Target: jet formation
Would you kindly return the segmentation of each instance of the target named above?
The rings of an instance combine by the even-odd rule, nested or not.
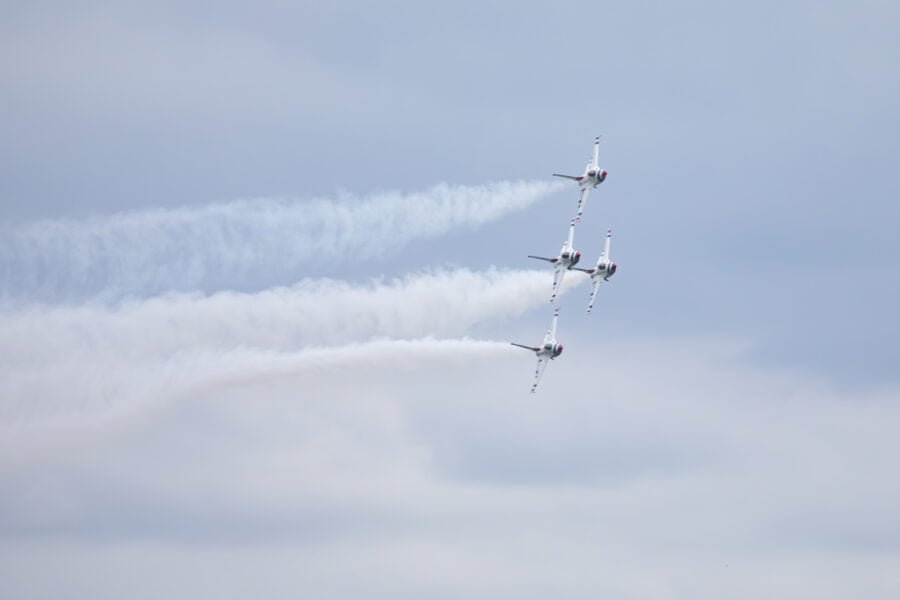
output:
[[[574,266],[580,262],[581,253],[574,248],[574,233],[576,223],[580,222],[589,193],[607,178],[608,173],[606,169],[599,168],[599,135],[594,141],[592,157],[588,162],[583,175],[577,176],[554,173],[554,176],[566,178],[576,181],[579,187],[579,197],[576,214],[570,221],[568,234],[557,257],[548,257],[528,255],[529,258],[545,261],[553,265],[554,269],[550,300],[551,304],[555,301],[567,270],[576,270],[589,274],[591,282],[591,290],[588,304],[587,313],[591,313],[600,284],[607,281],[616,273],[617,265],[611,260],[610,251],[612,231],[608,229],[603,250],[594,268],[582,268]],[[555,339],[560,308],[556,307],[550,327],[540,346],[532,346],[511,342],[512,345],[532,351],[537,357],[537,363],[534,382],[531,388],[532,393],[536,392],[539,382],[548,363],[558,357],[563,352],[563,346]]]

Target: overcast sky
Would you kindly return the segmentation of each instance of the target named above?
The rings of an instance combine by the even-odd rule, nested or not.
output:
[[[893,163],[900,154],[900,6],[887,2],[718,3],[217,3],[27,3],[0,7],[0,595],[11,598],[302,595],[319,598],[524,597],[896,597],[900,591],[900,485],[894,473],[900,422],[900,188]],[[537,396],[529,395],[534,359],[506,342],[539,343],[549,321],[551,272],[525,256],[556,254],[576,208],[577,190],[550,173],[581,173],[597,134],[608,179],[591,195],[574,244],[593,263],[609,227],[618,270],[587,317],[588,283],[573,272],[560,302],[563,356],[548,367]]]

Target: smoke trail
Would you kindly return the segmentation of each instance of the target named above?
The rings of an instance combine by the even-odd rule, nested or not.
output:
[[[361,288],[330,280],[306,281],[291,287],[250,294],[225,292],[209,296],[173,294],[111,307],[96,304],[73,307],[33,308],[0,311],[0,353],[6,358],[0,365],[0,423],[98,411],[100,407],[148,401],[165,389],[179,388],[185,373],[202,372],[198,357],[222,356],[247,350],[255,355],[299,352],[312,347],[339,346],[381,338],[464,337],[472,326],[493,318],[514,316],[547,301],[551,278],[546,271],[474,271],[464,270],[419,274],[386,283],[377,281]],[[566,289],[576,286],[583,277],[566,278]]]
[[[96,304],[0,310],[0,352],[7,357],[0,370],[16,371],[33,365],[57,366],[77,355],[137,360],[160,360],[188,350],[226,351],[241,346],[291,352],[309,346],[334,346],[381,337],[402,338],[463,336],[479,322],[498,317],[514,317],[548,300],[551,277],[548,271],[490,270],[479,272],[459,269],[412,274],[388,282],[377,280],[361,285],[327,279],[302,281],[293,286],[254,293],[220,292],[207,297],[197,294],[172,294],[111,306]],[[578,285],[584,278],[572,273],[565,281],[564,291]]]
[[[294,353],[277,353],[243,349],[219,355],[201,355],[196,357],[195,371],[204,374],[196,379],[196,385],[206,387],[245,385],[259,379],[308,372],[321,372],[361,365],[370,366],[388,365],[394,370],[416,368],[436,363],[462,365],[469,362],[515,356],[519,354],[509,343],[468,339],[442,339],[427,338],[412,340],[379,340],[336,347],[310,348]]]
[[[302,267],[316,261],[370,260],[397,250],[414,239],[435,237],[461,226],[475,227],[495,220],[510,212],[523,209],[559,188],[554,182],[500,182],[479,186],[453,186],[442,184],[418,193],[387,192],[364,198],[344,197],[334,200],[259,199],[169,210],[152,210],[75,220],[51,220],[32,223],[16,229],[8,226],[0,230],[0,299],[54,301],[96,297],[113,300],[130,295],[144,296],[166,291],[213,290],[249,287],[260,289],[300,279]]]

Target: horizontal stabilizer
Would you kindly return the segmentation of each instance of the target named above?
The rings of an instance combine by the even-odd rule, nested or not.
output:
[[[529,346],[510,342],[511,345],[519,347],[530,350],[534,352],[537,352],[541,349],[537,347],[531,347]]]
[[[530,258],[541,260],[552,263],[554,263],[558,262],[558,258],[550,258],[531,255],[528,255],[529,259]]]
[[[570,267],[570,270],[575,270],[584,272],[589,274],[593,274],[594,273],[596,269],[590,269],[574,267]]]
[[[560,174],[555,173],[552,175],[558,177],[567,178],[576,181],[580,181],[584,178],[581,176],[575,176]]]

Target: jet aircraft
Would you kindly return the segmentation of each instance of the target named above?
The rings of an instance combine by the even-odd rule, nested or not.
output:
[[[549,262],[555,266],[554,278],[550,303],[554,302],[558,289],[562,282],[565,272],[573,267],[580,260],[581,254],[573,248],[573,243],[575,224],[574,219],[570,225],[568,237],[564,242],[558,257],[553,258],[530,255],[527,257]]]
[[[550,328],[547,332],[541,347],[533,347],[521,344],[511,342],[511,345],[527,349],[534,352],[538,360],[535,373],[535,379],[531,389],[531,393],[535,392],[544,370],[549,361],[554,359],[562,353],[564,346],[556,341],[556,334],[559,309],[557,308],[554,313]]]
[[[607,169],[600,169],[598,165],[599,153],[599,142],[600,138],[599,136],[594,139],[593,154],[585,169],[584,173],[580,176],[567,175],[555,173],[552,176],[567,178],[577,182],[580,189],[580,195],[577,212],[575,220],[580,221],[588,196],[591,190],[604,181],[608,174]]]
[[[617,269],[616,263],[611,261],[610,256],[611,230],[608,230],[603,251],[598,259],[596,267],[592,269],[577,268],[573,267],[575,269],[589,274],[591,278],[592,287],[587,312],[590,315],[595,298],[601,282],[608,281],[610,277],[614,275]]]

